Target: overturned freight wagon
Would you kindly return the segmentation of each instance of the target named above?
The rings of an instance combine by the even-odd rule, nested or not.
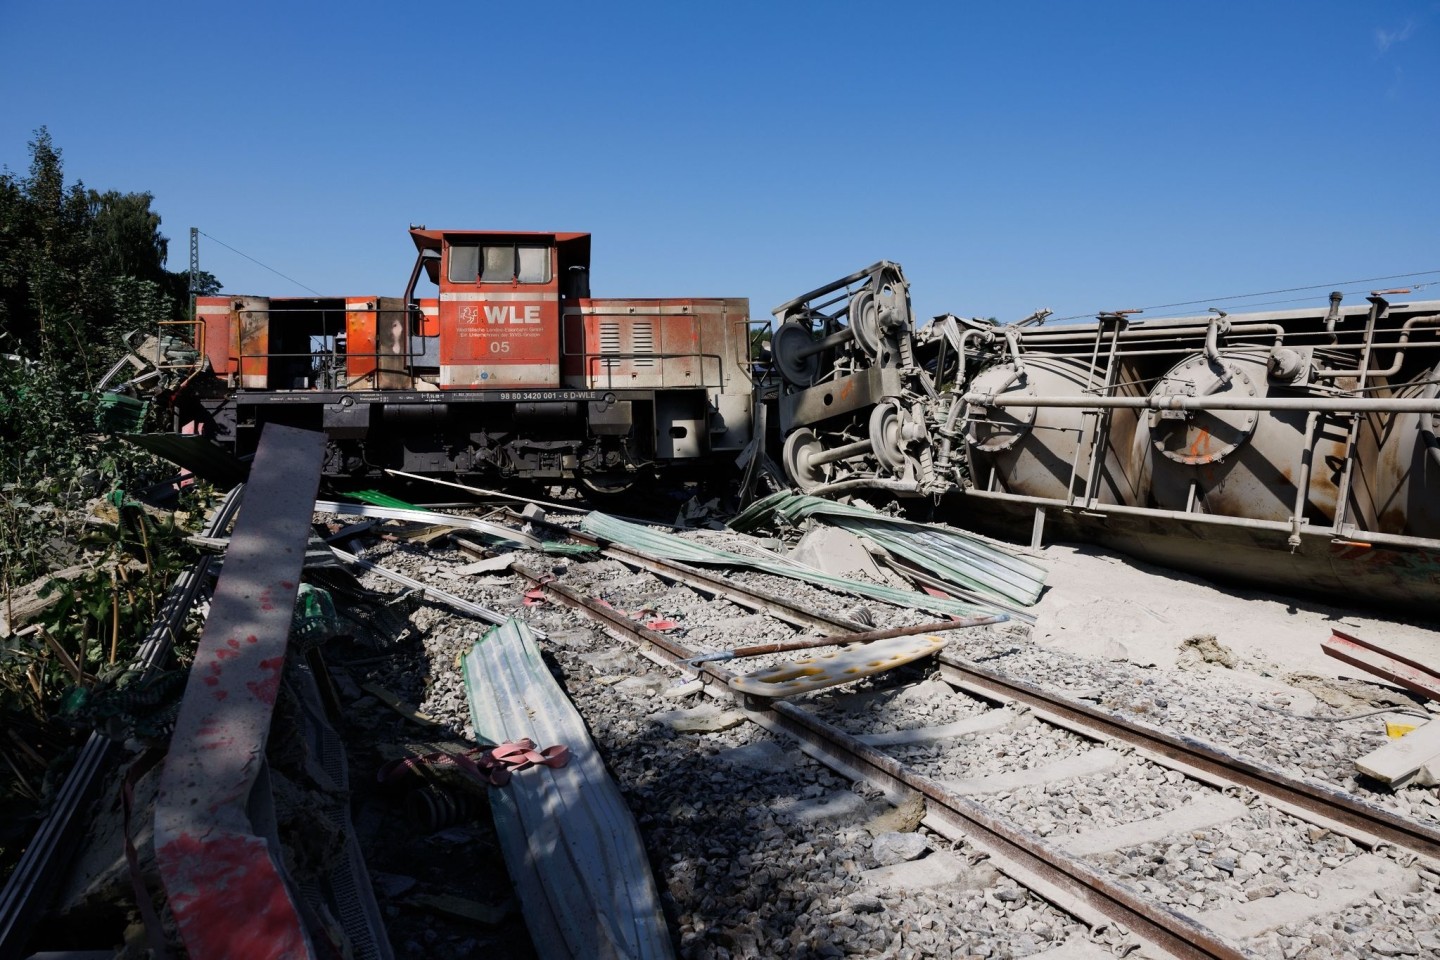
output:
[[[1046,310],[1007,326],[946,315],[917,331],[901,267],[882,262],[780,305],[771,344],[786,473],[802,491],[824,495],[871,489],[906,496],[936,496],[974,527],[1010,537],[1090,541],[1157,563],[1261,587],[1346,595],[1353,600],[1423,606],[1440,598],[1440,303],[1400,298],[1408,291],[1377,291],[1362,304],[1346,305],[1338,293],[1319,309],[1137,321],[1125,312],[1101,314],[1091,323],[1045,327]]]
[[[606,299],[590,297],[590,234],[429,230],[411,228],[418,256],[403,297],[199,297],[193,341],[202,345],[206,366],[169,399],[183,421],[242,456],[253,451],[266,422],[323,431],[328,440],[324,474],[335,479],[371,477],[388,468],[455,475],[579,480],[598,490],[620,489],[654,472],[709,473],[717,463],[729,464],[750,439],[752,389],[748,356],[748,301],[743,298]],[[432,296],[416,296],[422,279],[437,286]]]

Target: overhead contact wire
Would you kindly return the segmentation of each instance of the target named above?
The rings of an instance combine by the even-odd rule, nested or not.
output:
[[[1356,284],[1367,284],[1392,280],[1399,280],[1440,274],[1440,269],[1368,278],[1357,279],[1233,295],[1145,306],[1137,309],[1144,311],[1203,305],[1225,302],[1260,296],[1266,296],[1339,287]],[[1078,319],[1086,319],[1094,317],[1096,313],[1084,313],[1049,320],[1054,323]],[[1269,301],[1270,304],[1297,302],[1297,300]],[[1267,303],[1247,304],[1247,306],[1263,306]],[[1419,286],[1431,285],[1427,283]]]
[[[292,283],[318,296],[324,296],[317,291],[305,284],[286,275],[253,257],[217,239],[202,230],[199,233],[212,241]]]

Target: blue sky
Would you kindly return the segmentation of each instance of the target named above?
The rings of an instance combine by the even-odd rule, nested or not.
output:
[[[67,175],[97,189],[150,190],[171,242],[171,269],[184,269],[191,226],[302,283],[299,287],[202,236],[201,263],[236,294],[400,294],[414,258],[406,227],[584,230],[594,235],[592,285],[596,296],[750,296],[753,314],[883,257],[905,266],[917,314],[957,313],[1014,320],[1043,305],[1063,316],[1319,284],[1317,291],[1256,298],[1322,304],[1331,284],[1423,270],[1440,299],[1440,2],[1054,3],[296,3],[138,3],[0,0],[0,164],[24,174],[32,131],[45,124],[63,152]]]

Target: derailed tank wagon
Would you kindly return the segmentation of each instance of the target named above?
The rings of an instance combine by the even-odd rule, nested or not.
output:
[[[748,301],[743,298],[602,299],[589,296],[589,234],[410,229],[418,256],[404,297],[280,298],[241,296],[197,298],[197,315],[212,376],[190,382],[191,398],[203,407],[206,433],[241,456],[254,450],[263,424],[274,423],[323,431],[329,440],[324,473],[335,480],[373,477],[390,468],[419,473],[580,481],[600,490],[617,489],[654,472],[701,476],[731,462],[750,439],[752,389],[748,351]],[[439,288],[429,297],[416,296],[422,278]]]
[[[1440,303],[1411,299],[1402,291],[1376,291],[1363,304],[1345,305],[1338,293],[1317,309],[1140,321],[1125,312],[1102,314],[1092,323],[1043,327],[1048,310],[1007,325],[943,316],[917,331],[899,265],[883,262],[778,306],[772,346],[786,473],[801,490],[822,495],[877,490],[900,496],[933,497],[973,526],[1012,538],[1092,541],[1155,562],[1231,581],[1422,607],[1440,598]]]

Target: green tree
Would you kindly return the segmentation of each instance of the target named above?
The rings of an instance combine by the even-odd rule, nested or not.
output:
[[[104,274],[112,277],[123,276],[160,283],[168,277],[165,267],[168,251],[168,239],[160,232],[161,216],[149,208],[154,198],[149,192],[122,194],[113,190],[101,193],[91,190],[89,196],[94,253]]]

